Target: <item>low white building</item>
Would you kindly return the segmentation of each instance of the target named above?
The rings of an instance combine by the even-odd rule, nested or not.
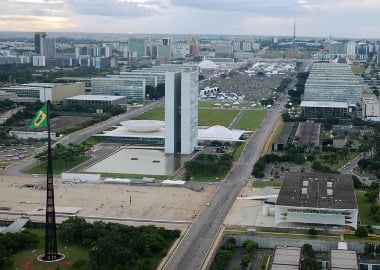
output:
[[[285,175],[278,197],[275,208],[275,224],[286,223],[292,223],[311,224],[348,226],[357,229],[358,221],[358,209],[351,175],[335,174],[303,173],[290,173]]]

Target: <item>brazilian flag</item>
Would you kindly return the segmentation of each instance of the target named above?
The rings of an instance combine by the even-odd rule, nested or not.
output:
[[[28,126],[32,129],[35,128],[39,128],[47,126],[47,104],[45,104],[36,114],[30,123],[30,126]]]

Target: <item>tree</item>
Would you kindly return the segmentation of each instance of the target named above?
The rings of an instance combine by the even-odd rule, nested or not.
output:
[[[312,236],[314,236],[318,235],[318,231],[314,228],[310,228],[308,231],[308,234]]]
[[[315,253],[312,247],[312,245],[308,244],[304,244],[302,250],[303,256],[304,258],[301,264],[301,269],[304,270],[316,270],[320,269],[316,260]]]
[[[258,243],[248,239],[247,239],[243,241],[242,246],[244,249],[246,253],[250,253],[251,254],[255,252],[255,251],[258,247],[259,246]]]
[[[368,236],[368,232],[366,228],[363,226],[359,226],[357,230],[355,232],[355,236],[362,238],[366,237]]]
[[[243,269],[247,269],[248,266],[251,260],[252,256],[252,254],[250,253],[246,253],[248,254],[244,254],[240,264],[242,270]]]
[[[359,189],[363,187],[363,184],[357,176],[353,175],[352,174],[353,184],[355,189]]]
[[[376,191],[371,191],[364,194],[364,195],[370,203],[375,203],[377,198],[378,198],[378,192]]]

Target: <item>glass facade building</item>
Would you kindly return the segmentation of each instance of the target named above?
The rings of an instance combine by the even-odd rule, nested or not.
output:
[[[305,85],[304,98],[305,101],[317,101],[340,102],[347,102],[351,106],[355,106],[358,102],[359,104],[363,90],[363,86],[360,79],[354,76],[349,65],[345,64],[318,63],[314,63],[309,76]]]
[[[140,101],[145,99],[146,89],[145,79],[137,79],[115,78],[91,78],[92,95],[103,95],[126,96],[129,100],[133,100]]]

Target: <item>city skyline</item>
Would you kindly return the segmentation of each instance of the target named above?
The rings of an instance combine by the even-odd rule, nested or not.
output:
[[[272,0],[268,1],[252,0],[194,0],[190,1],[184,0],[84,0],[77,1],[70,0],[2,0],[0,4],[1,13],[0,18],[0,31],[29,31],[65,32],[122,33],[140,33],[197,34],[222,34],[293,36],[293,21],[296,17],[296,36],[327,36],[353,38],[380,38],[379,34],[374,23],[380,10],[380,2],[373,0],[365,0],[358,2],[354,0],[339,0],[332,3],[326,0]]]

